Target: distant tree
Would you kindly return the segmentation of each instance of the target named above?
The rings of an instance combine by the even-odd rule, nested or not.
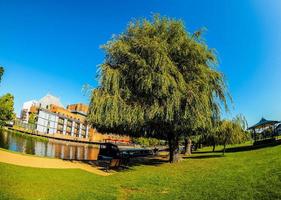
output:
[[[33,124],[35,124],[36,120],[36,115],[34,113],[30,113],[28,121],[28,123]]]
[[[217,145],[220,143],[218,131],[219,130],[218,128],[220,127],[216,126],[214,127],[215,126],[211,127],[204,132],[205,133],[201,135],[200,142],[204,144],[205,145],[212,146],[212,150],[214,153],[216,146]]]
[[[150,147],[160,145],[161,143],[161,141],[155,138],[149,138],[141,137],[137,137],[139,138],[134,138],[132,139],[133,143],[138,144],[142,146]]]
[[[187,32],[182,21],[171,19],[164,17],[154,16],[152,22],[144,19],[131,22],[125,32],[115,37],[103,47],[106,54],[105,61],[100,67],[100,86],[93,90],[88,117],[89,122],[101,132],[112,132],[130,135],[134,137],[150,137],[168,140],[170,155],[170,162],[176,162],[180,138],[195,134],[196,129],[210,125],[212,115],[220,115],[220,103],[227,104],[224,80],[222,74],[215,69],[217,62],[214,50],[208,48],[204,41],[197,32],[193,35]]]
[[[216,133],[217,133],[217,136],[219,143],[223,145],[223,154],[225,153],[226,145],[229,144],[237,144],[246,141],[248,138],[247,132],[242,128],[240,122],[236,118],[231,121],[229,120],[224,120],[219,123],[219,126]]]
[[[14,109],[14,99],[13,95],[9,94],[4,95],[0,97],[0,126],[3,126],[7,120],[8,121],[14,120],[15,116]],[[1,82],[3,74],[4,74],[4,69],[1,65],[0,68],[0,82]]]
[[[216,145],[222,144],[220,145],[228,144],[235,144],[247,141],[251,139],[250,134],[247,130],[247,123],[246,119],[243,115],[239,114],[231,120],[214,120],[212,126],[208,127],[201,136],[199,141],[205,145],[212,146],[213,148],[213,152],[215,151]]]
[[[0,82],[1,82],[3,74],[4,74],[4,68],[0,66]]]
[[[8,93],[0,97],[0,126],[2,126],[8,121],[12,121],[14,118],[14,99],[13,95],[12,95]]]
[[[248,124],[246,119],[245,116],[241,115],[243,114],[239,114],[235,117],[234,118],[233,120],[236,124],[240,125],[241,129],[245,130],[246,131],[248,127]]]

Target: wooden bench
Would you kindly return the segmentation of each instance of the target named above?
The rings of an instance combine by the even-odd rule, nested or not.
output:
[[[111,163],[113,159],[112,157],[100,155],[98,157],[98,166],[103,167],[106,172],[108,172],[109,168],[110,170]]]

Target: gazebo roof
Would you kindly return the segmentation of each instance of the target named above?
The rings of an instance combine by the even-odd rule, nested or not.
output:
[[[273,125],[277,123],[279,123],[279,121],[269,120],[264,119],[266,118],[262,118],[258,123],[248,128],[249,129],[263,128],[269,126]]]

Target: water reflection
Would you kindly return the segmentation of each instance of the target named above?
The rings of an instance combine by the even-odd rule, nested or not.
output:
[[[99,151],[99,147],[96,145],[92,145],[61,141],[57,140],[50,139],[49,141],[45,141],[35,137],[31,137],[27,135],[21,135],[3,130],[2,132],[0,129],[0,147],[6,149],[18,152],[35,155],[48,157],[52,157],[64,159],[87,160],[97,160],[98,155]]]

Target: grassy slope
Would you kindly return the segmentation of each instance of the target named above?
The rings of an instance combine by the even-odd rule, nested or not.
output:
[[[177,164],[164,164],[156,166],[137,166],[127,171],[118,173],[112,176],[106,177],[102,177],[79,170],[63,170],[27,168],[0,163],[0,199],[105,199],[212,199],[281,199],[281,146],[276,146],[253,151],[233,153],[227,153],[225,157],[220,157],[221,153],[209,154],[204,153],[193,155],[197,157],[191,159],[187,159]],[[203,159],[197,156],[205,156]]]

